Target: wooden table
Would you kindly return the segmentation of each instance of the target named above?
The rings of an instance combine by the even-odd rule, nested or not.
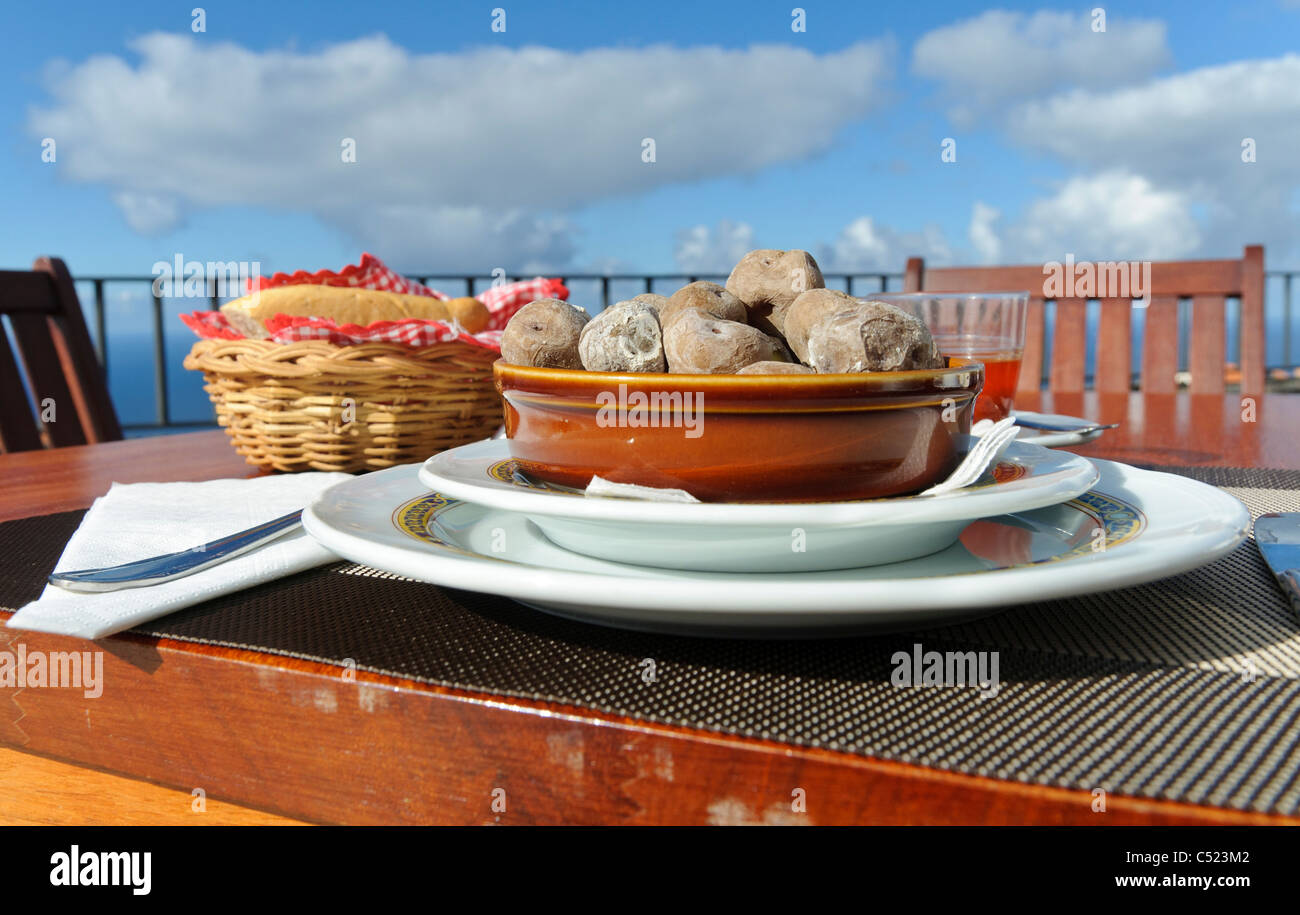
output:
[[[640,722],[575,707],[467,692],[359,672],[354,683],[340,679],[337,668],[253,652],[123,634],[103,641],[106,679],[116,688],[90,705],[74,690],[28,691],[20,721],[0,720],[0,823],[494,823],[761,823],[787,820],[791,785],[836,802],[822,807],[817,823],[1096,823],[1088,792],[1012,783],[834,752]],[[1018,406],[1123,423],[1078,453],[1139,463],[1300,468],[1300,396],[1270,395],[1244,403],[1238,395],[1088,395],[1022,398]],[[85,507],[113,482],[195,480],[251,475],[217,430],[99,445],[0,456],[0,521]],[[1111,797],[1107,824],[1300,823],[1300,819],[1251,814],[1170,802]],[[0,644],[20,637],[30,650],[83,650],[80,640],[0,629]],[[512,785],[505,814],[491,812],[492,791]],[[195,813],[194,789],[204,791],[206,810]]]

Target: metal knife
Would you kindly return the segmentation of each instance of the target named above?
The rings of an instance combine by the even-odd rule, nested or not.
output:
[[[1025,428],[1042,431],[1086,434],[1093,431],[1110,429],[1118,427],[1119,423],[1103,424],[1082,419],[1051,414],[1024,413],[1012,411],[1016,424]]]
[[[1300,614],[1300,512],[1270,513],[1261,515],[1254,523],[1255,540],[1262,555],[1276,577],[1284,594],[1288,597],[1296,611]]]
[[[147,586],[190,575],[247,552],[300,526],[302,511],[297,511],[249,529],[185,550],[110,567],[52,573],[48,578],[49,583],[68,590],[84,592],[100,592]]]

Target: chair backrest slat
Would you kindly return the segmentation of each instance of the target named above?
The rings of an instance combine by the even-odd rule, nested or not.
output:
[[[1151,297],[1145,310],[1143,336],[1141,388],[1146,393],[1171,394],[1176,391],[1175,375],[1178,368],[1178,297],[1173,295],[1157,295]]]
[[[1142,293],[1149,304],[1144,317],[1141,386],[1146,391],[1174,391],[1177,366],[1177,302],[1181,297],[1193,299],[1190,367],[1194,392],[1223,392],[1226,351],[1225,297],[1240,298],[1241,393],[1262,394],[1265,385],[1264,258],[1262,246],[1247,246],[1241,259],[1151,263],[1148,280],[1145,265],[1133,265],[1143,275],[1134,275],[1124,263],[1095,264],[1095,276],[1120,282],[1119,295],[1099,300],[1101,308],[1094,381],[1098,391],[1129,391],[1132,371],[1132,300],[1126,292]],[[970,292],[1027,289],[1031,292],[1025,355],[1019,391],[1038,389],[1043,355],[1035,349],[1035,322],[1041,322],[1048,271],[1042,266],[956,267],[926,269],[921,258],[911,258],[905,273],[905,292]],[[1082,390],[1086,361],[1086,300],[1075,298],[1055,301],[1055,328],[1051,345],[1050,387],[1065,394]]]
[[[107,387],[107,380],[99,363],[71,276],[63,262],[58,258],[40,257],[34,263],[34,272],[47,274],[51,279],[58,305],[52,323],[54,340],[73,391],[74,400],[80,413],[87,443],[122,440],[123,433]]]
[[[4,329],[0,326],[0,453],[40,449],[41,445],[35,418],[30,410],[18,366]]]
[[[52,293],[49,276],[43,272],[1,270],[0,278],[0,313],[11,314],[23,313],[52,314],[56,309],[56,301]]]
[[[1266,371],[1266,336],[1264,307],[1265,283],[1264,253],[1262,246],[1248,246],[1245,250],[1241,268],[1239,322],[1240,352],[1242,376],[1241,389],[1244,394],[1264,393]]]
[[[946,292],[1007,291],[1028,290],[1032,296],[1042,297],[1045,277],[1042,267],[1036,266],[961,267],[925,268],[921,260],[921,269],[917,273],[921,284],[920,288],[905,291]]]
[[[1087,302],[1083,299],[1073,298],[1063,298],[1056,301],[1051,362],[1050,387],[1055,391],[1066,393],[1081,392],[1085,389],[1086,327]]]
[[[10,320],[16,344],[21,353],[38,414],[48,402],[53,405],[54,422],[43,422],[51,444],[57,447],[87,443],[57,349],[53,342],[47,316],[34,313],[10,314]]]
[[[1031,296],[1029,303],[1026,324],[1026,339],[1020,374],[1017,385],[1017,392],[1038,390],[1042,383],[1046,347],[1045,334],[1045,304],[1042,298]]]
[[[1126,298],[1110,298],[1099,300],[1100,312],[1094,375],[1096,390],[1111,393],[1128,391],[1131,386],[1132,364],[1132,350],[1131,327],[1133,309],[1131,300]]]
[[[1191,375],[1191,390],[1196,393],[1222,394],[1225,388],[1223,368],[1226,356],[1225,333],[1226,304],[1224,295],[1194,295],[1192,302],[1192,319],[1191,348],[1188,362]]]
[[[44,427],[44,437],[53,447],[122,439],[122,431],[77,298],[73,281],[61,259],[37,258],[31,271],[0,271],[0,313],[8,314],[18,358],[6,342],[0,355],[0,397],[5,405],[0,417],[0,447],[5,451],[26,450],[41,446],[40,437],[28,436],[24,430]],[[19,368],[19,360],[36,401],[36,415],[32,415]],[[53,422],[39,422],[49,398],[53,403]]]

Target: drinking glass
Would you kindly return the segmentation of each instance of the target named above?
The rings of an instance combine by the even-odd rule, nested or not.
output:
[[[1024,349],[1029,292],[1014,292],[878,294],[868,298],[895,306],[913,315],[926,324],[943,355],[973,358],[985,365],[985,380],[982,392],[975,403],[973,421],[984,419],[1001,420],[1012,410]]]

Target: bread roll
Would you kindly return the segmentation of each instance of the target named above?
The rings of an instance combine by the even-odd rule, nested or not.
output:
[[[487,326],[490,314],[486,306],[475,298],[466,297],[443,301],[430,297],[359,288],[316,285],[291,285],[262,290],[223,305],[220,310],[235,328],[251,339],[263,339],[269,336],[264,322],[278,313],[298,317],[319,317],[332,319],[339,325],[352,323],[364,326],[376,321],[411,319],[455,321],[469,333],[477,333]]]

